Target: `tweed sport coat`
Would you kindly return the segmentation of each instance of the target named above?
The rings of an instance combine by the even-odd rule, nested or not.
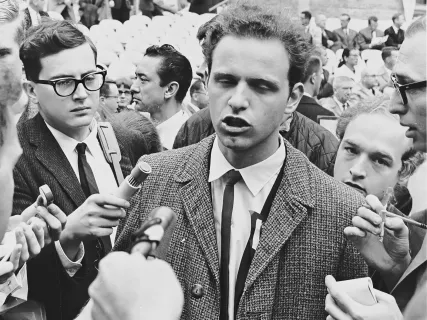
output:
[[[44,184],[48,184],[54,196],[54,203],[68,215],[80,206],[86,199],[78,179],[61,148],[47,127],[41,115],[37,114],[34,118],[18,123],[18,134],[23,153],[14,170],[15,189],[13,207],[13,214],[16,215],[35,202],[39,193],[39,187]],[[94,267],[94,260],[99,259],[96,247],[97,240],[84,241],[85,253],[80,270],[72,278],[67,274],[60,261],[53,243],[45,246],[39,255],[28,262],[29,299],[40,301],[44,304],[48,320],[69,320],[74,319],[89,297],[87,290],[97,273]],[[123,142],[117,136],[122,156],[120,164],[124,176],[129,175],[132,165],[127,154]]]
[[[325,275],[331,274],[342,280],[367,276],[367,267],[356,250],[344,237],[343,229],[351,224],[352,216],[363,202],[363,197],[352,189],[334,180],[309,162],[307,158],[285,141],[287,153],[283,177],[268,218],[264,225],[259,245],[250,268],[238,310],[236,320],[265,319],[293,319],[325,319],[324,303],[327,292],[324,283]],[[177,223],[172,235],[166,259],[172,266],[183,288],[185,301],[181,319],[194,320],[218,320],[220,307],[219,261],[210,186],[208,179],[210,156],[215,134],[198,143],[184,148],[147,156],[140,158],[152,165],[152,173],[145,182],[142,188],[132,199],[126,222],[119,226],[115,250],[128,250],[131,234],[140,227],[150,211],[159,206],[170,206],[177,215]],[[201,297],[195,293],[195,284],[203,286],[203,293]]]

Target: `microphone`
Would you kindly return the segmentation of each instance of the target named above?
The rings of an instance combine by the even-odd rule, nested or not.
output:
[[[151,172],[151,167],[147,162],[140,161],[132,170],[130,174],[126,177],[117,190],[114,195],[121,199],[128,200],[140,189],[142,184],[146,179]]]
[[[177,218],[176,213],[170,208],[165,206],[156,208],[150,212],[148,218],[137,231],[134,232],[131,237],[132,244],[130,253],[138,252],[146,257],[151,256],[155,256],[161,259],[165,260],[172,235],[176,224]]]

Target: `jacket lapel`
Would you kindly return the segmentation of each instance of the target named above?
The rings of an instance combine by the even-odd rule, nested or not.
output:
[[[295,149],[289,143],[285,141],[287,153],[285,163],[284,173],[282,181],[273,202],[269,216],[262,229],[261,238],[249,271],[246,281],[243,296],[247,290],[254,282],[273,259],[276,254],[280,251],[287,240],[292,234],[295,229],[307,214],[307,207],[314,207],[314,199],[311,194],[312,184],[305,162]]]
[[[200,142],[178,171],[175,177],[176,181],[184,184],[179,192],[187,217],[199,244],[205,256],[208,265],[219,288],[219,263],[217,242],[213,211],[212,198],[208,178],[210,155],[215,135],[214,135]]]
[[[427,235],[424,239],[422,246],[418,253],[412,261],[400,279],[391,292],[393,292],[405,279],[409,275],[424,263],[427,261]]]
[[[28,121],[30,142],[38,147],[35,153],[37,158],[40,162],[52,175],[59,183],[72,200],[76,206],[80,206],[86,199],[79,182],[68,160],[54,137],[49,130],[40,114],[37,114],[34,118]]]

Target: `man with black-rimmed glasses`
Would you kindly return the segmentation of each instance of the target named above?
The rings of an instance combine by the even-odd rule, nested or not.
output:
[[[20,49],[20,57],[24,65],[27,81],[24,87],[31,100],[39,106],[39,113],[33,118],[19,125],[18,132],[23,154],[14,171],[15,189],[13,214],[18,214],[36,200],[39,186],[46,184],[51,188],[56,203],[67,215],[67,222],[59,240],[45,247],[39,256],[28,265],[29,297],[44,304],[48,319],[74,319],[88,298],[88,286],[97,276],[97,262],[111,250],[110,236],[118,222],[125,214],[123,209],[130,205],[125,201],[112,196],[118,185],[119,179],[117,170],[112,168],[105,158],[98,134],[100,130],[94,117],[99,105],[99,90],[105,81],[106,71],[101,67],[96,65],[96,49],[92,42],[70,23],[66,21],[51,21],[38,26],[30,32]],[[119,140],[121,152],[120,166],[124,177],[129,173],[132,165]]]

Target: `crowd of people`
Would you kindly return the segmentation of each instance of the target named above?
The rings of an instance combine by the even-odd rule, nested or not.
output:
[[[341,29],[326,30],[327,16],[303,11],[299,21],[293,20],[281,9],[247,0],[232,4],[217,14],[191,25],[187,37],[194,36],[204,61],[160,39],[145,42],[133,60],[129,49],[120,59],[128,58],[127,64],[102,63],[102,35],[97,38],[96,24],[84,29],[74,20],[70,3],[62,2],[61,18],[48,17],[43,0],[31,0],[24,11],[17,0],[5,0],[0,3],[0,207],[0,317],[8,320],[25,318],[54,320],[231,319],[426,319],[427,275],[427,210],[413,211],[421,205],[411,192],[409,182],[423,170],[427,148],[426,82],[426,16],[414,19],[403,32],[403,14],[393,15],[392,26],[383,32],[378,29],[378,18],[368,17],[368,27],[357,32],[348,28],[350,15],[340,15]],[[159,246],[166,252],[151,260],[131,251],[135,232],[150,219],[154,209],[167,206],[176,213],[176,222]],[[119,197],[117,191],[134,167],[145,162],[152,170],[140,189],[129,200]],[[129,20],[130,1],[92,3],[80,1],[80,7],[85,13],[109,6],[118,30]],[[151,1],[149,9],[139,7],[148,20],[134,17],[132,24],[156,24],[152,13],[166,9]],[[332,127],[323,124],[325,119],[333,123]],[[125,52],[126,45],[116,51]]]

